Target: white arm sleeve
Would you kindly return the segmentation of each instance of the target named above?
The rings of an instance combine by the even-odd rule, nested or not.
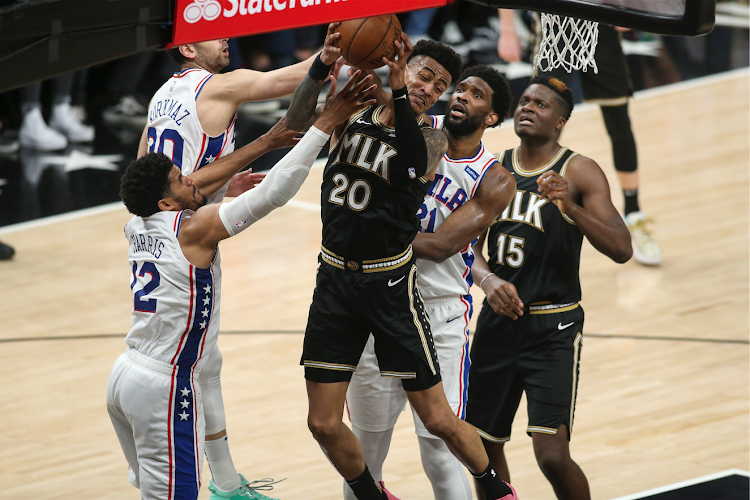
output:
[[[315,159],[331,136],[312,126],[297,145],[276,164],[258,186],[244,193],[228,203],[222,203],[219,210],[220,217],[228,233],[233,236],[244,230],[252,224],[268,214],[274,209],[285,205],[297,192],[304,182]]]

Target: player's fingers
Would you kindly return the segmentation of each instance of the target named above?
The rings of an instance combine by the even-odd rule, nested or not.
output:
[[[330,75],[330,87],[327,94],[327,98],[335,95],[336,94],[337,84],[337,79],[334,75]]]
[[[413,51],[413,47],[407,34],[403,32],[402,33],[402,38],[404,42],[404,50],[405,54],[409,54]]]

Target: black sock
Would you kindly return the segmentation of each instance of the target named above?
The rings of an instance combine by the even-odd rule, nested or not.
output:
[[[364,472],[357,478],[351,481],[347,481],[347,483],[354,493],[358,500],[382,500],[386,498],[384,493],[377,486],[366,465],[365,466]]]
[[[488,500],[495,500],[500,499],[507,495],[512,493],[512,491],[508,485],[503,481],[499,477],[492,467],[491,462],[486,469],[479,475],[472,473],[473,476],[485,492],[485,498]]]
[[[623,193],[625,202],[624,214],[627,215],[632,212],[640,211],[638,200],[638,188],[630,190],[623,189]]]

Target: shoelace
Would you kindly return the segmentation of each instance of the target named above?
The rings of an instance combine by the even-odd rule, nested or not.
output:
[[[248,482],[243,486],[251,490],[258,491],[270,491],[274,489],[273,485],[281,482],[287,479],[283,478],[279,480],[275,480],[269,477],[258,480],[254,480]]]

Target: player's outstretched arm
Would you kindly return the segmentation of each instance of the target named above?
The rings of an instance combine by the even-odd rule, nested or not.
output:
[[[307,73],[294,91],[291,104],[287,112],[287,126],[291,129],[300,132],[305,132],[321,113],[322,109],[316,112],[317,100],[321,90],[329,75],[331,67],[339,58],[341,51],[337,44],[341,34],[337,32],[341,23],[331,23],[328,28],[326,40],[323,51],[319,54],[311,65]]]
[[[477,242],[473,246],[475,258],[472,268],[472,272],[474,280],[483,290],[492,309],[498,314],[505,315],[515,320],[524,315],[523,311],[524,305],[520,298],[514,285],[511,283],[501,279],[491,272],[489,265],[483,254],[483,249],[487,233],[487,230],[480,235]]]
[[[473,198],[465,203],[451,214],[437,229],[434,233],[419,233],[412,244],[416,255],[420,258],[441,262],[459,252],[487,230],[494,220],[507,208],[515,193],[516,183],[512,175],[498,163],[495,163],[486,173]]]
[[[562,213],[576,225],[596,249],[618,263],[624,263],[632,257],[632,247],[630,234],[621,216],[611,202],[609,185],[605,176],[598,164],[590,159],[579,155],[571,159],[564,178],[554,171],[545,172],[538,180],[540,196],[554,203]]]
[[[211,84],[217,92],[225,94],[221,99],[230,99],[236,105],[249,101],[256,101],[272,99],[292,94],[313,65],[319,56],[326,65],[330,65],[337,59],[340,54],[338,43],[340,36],[338,32],[339,23],[330,23],[322,52],[311,57],[306,60],[293,65],[267,72],[240,69],[213,77],[212,80],[218,78],[217,82]],[[209,89],[204,88],[203,93]]]
[[[239,233],[274,210],[286,204],[297,192],[305,180],[314,161],[329,139],[335,127],[357,111],[371,104],[366,98],[374,89],[366,86],[370,79],[357,80],[355,76],[336,94],[336,82],[334,78],[326,102],[326,109],[295,147],[271,169],[258,187],[242,194],[228,203],[206,205],[197,210],[188,221],[183,222],[179,237],[183,253],[190,262],[199,267],[206,267],[211,261],[218,242]]]
[[[285,125],[285,119],[283,116],[268,132],[249,144],[224,157],[218,159],[189,175],[197,187],[205,196],[211,196],[246,166],[267,152],[276,149],[294,146],[298,141],[296,132],[288,129]]]

